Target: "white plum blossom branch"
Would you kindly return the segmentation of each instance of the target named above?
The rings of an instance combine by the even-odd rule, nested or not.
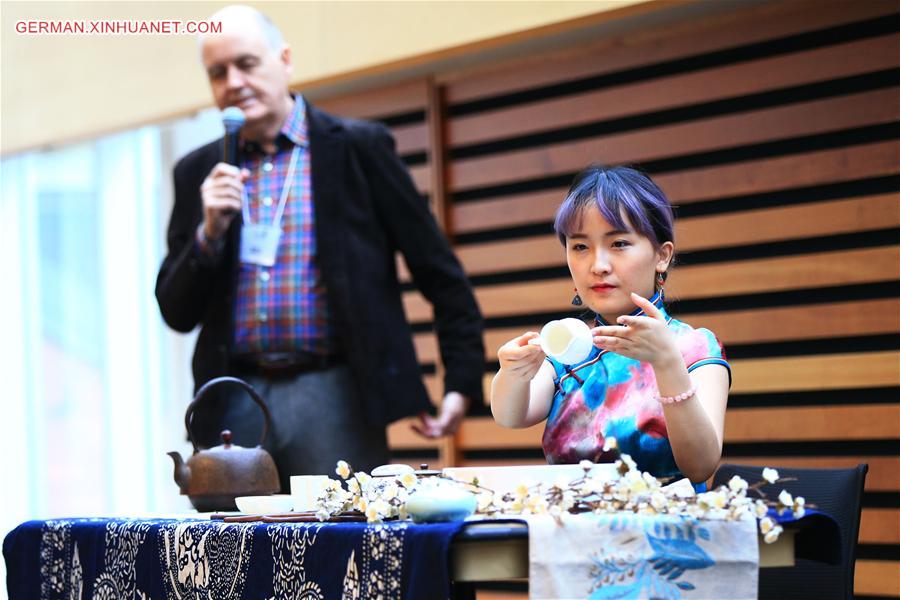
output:
[[[761,487],[795,480],[791,478],[781,478],[775,469],[765,468],[762,473],[762,480],[753,484],[736,475],[718,488],[699,494],[684,486],[665,486],[663,481],[639,469],[629,454],[621,454],[615,464],[615,475],[610,479],[607,472],[595,470],[594,463],[582,460],[583,475],[569,481],[563,480],[551,484],[519,485],[515,490],[497,491],[482,486],[478,480],[460,481],[444,476],[435,476],[463,487],[476,494],[478,514],[489,516],[548,514],[558,518],[564,513],[576,514],[590,512],[597,514],[624,512],[646,515],[675,515],[710,520],[735,520],[752,517],[758,520],[760,533],[767,544],[776,541],[784,529],[768,516],[770,506],[780,515],[791,509],[794,518],[803,518],[806,508],[805,499],[782,490],[775,501],[767,500]],[[318,500],[317,515],[320,520],[347,513],[364,514],[369,522],[379,522],[388,519],[406,519],[405,502],[420,486],[419,480],[412,471],[391,477],[372,477],[364,472],[355,472],[346,461],[338,461],[336,472],[344,482],[332,479]],[[616,450],[615,441],[607,440],[607,450]],[[750,492],[759,497],[751,499]]]

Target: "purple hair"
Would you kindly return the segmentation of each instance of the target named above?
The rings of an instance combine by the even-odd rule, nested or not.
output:
[[[670,203],[660,188],[646,175],[630,167],[616,166],[591,165],[577,174],[563,202],[556,212],[554,228],[564,246],[567,238],[579,225],[583,211],[591,205],[595,205],[605,220],[614,227],[626,231],[633,231],[648,238],[656,250],[665,242],[674,242],[673,212]]]

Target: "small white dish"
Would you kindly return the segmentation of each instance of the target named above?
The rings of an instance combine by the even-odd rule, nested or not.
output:
[[[277,495],[259,496],[246,496],[236,497],[235,502],[239,511],[242,513],[250,515],[267,515],[280,514],[291,512],[293,505],[293,500],[290,494],[278,494]]]

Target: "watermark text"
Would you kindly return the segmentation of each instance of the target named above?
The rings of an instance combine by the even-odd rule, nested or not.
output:
[[[16,21],[15,29],[18,34],[29,35],[182,35],[213,34],[222,33],[222,23],[211,21],[147,20],[60,20],[29,19]]]

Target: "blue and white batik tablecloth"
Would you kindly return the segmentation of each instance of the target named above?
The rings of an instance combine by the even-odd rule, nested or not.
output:
[[[531,599],[625,599],[654,598],[667,599],[756,598],[759,561],[756,520],[751,517],[741,521],[700,521],[678,517],[625,514],[618,515],[585,513],[577,515],[563,514],[559,519],[546,515],[528,517],[529,537],[529,590]]]
[[[381,524],[351,523],[224,523],[220,521],[171,519],[135,520],[113,519],[62,519],[24,522],[7,536],[2,545],[8,573],[8,590],[11,598],[72,599],[85,598],[127,600],[151,598],[358,600],[373,598],[446,598],[449,592],[448,547],[462,523],[415,525],[409,522]]]

